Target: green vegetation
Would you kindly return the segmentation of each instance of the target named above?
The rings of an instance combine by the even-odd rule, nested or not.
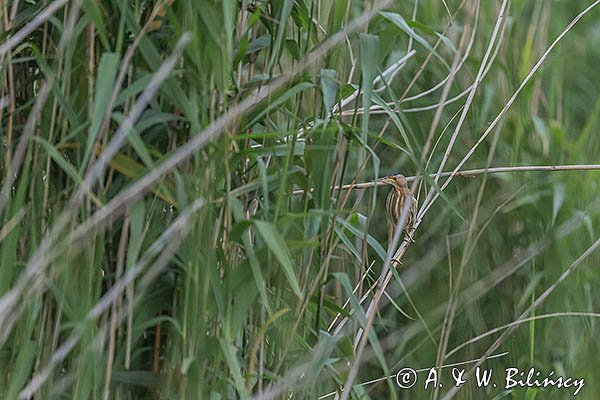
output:
[[[573,396],[574,388],[505,387],[504,369],[512,367],[586,380],[577,398],[596,399],[600,380],[599,267],[600,186],[600,106],[598,1],[472,0],[357,1],[281,0],[5,0],[0,3],[0,393],[1,399],[317,399],[561,399]],[[404,173],[418,201],[418,218],[409,241],[400,230],[388,244],[385,199],[388,189],[379,178]],[[439,370],[442,387],[423,389],[430,367],[460,363],[468,382],[455,388],[451,367]],[[404,368],[423,369],[413,389],[399,389],[395,373]],[[470,372],[478,365],[493,370],[496,387],[479,388]],[[468,177],[441,173],[506,166],[502,171],[476,171]]]

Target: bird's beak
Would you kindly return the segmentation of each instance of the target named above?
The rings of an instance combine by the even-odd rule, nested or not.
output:
[[[394,182],[394,176],[389,176],[382,178],[381,181],[382,182],[386,184],[393,184]]]

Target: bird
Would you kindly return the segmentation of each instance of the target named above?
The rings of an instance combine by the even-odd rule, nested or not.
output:
[[[415,222],[417,209],[417,203],[407,184],[406,178],[401,174],[396,174],[382,179],[382,181],[392,187],[386,199],[386,208],[388,232],[388,246],[391,244],[395,228],[401,216],[406,200],[410,201],[410,206],[408,206],[408,210],[403,227],[403,231],[412,242],[414,241],[409,231]]]
[[[153,18],[146,23],[149,23],[148,32],[159,30],[162,26],[162,20],[165,19],[166,13],[166,7],[170,7],[175,0],[167,0],[159,4],[158,4],[156,9],[153,9],[151,14],[150,13],[150,18]],[[153,17],[152,13],[155,13]]]

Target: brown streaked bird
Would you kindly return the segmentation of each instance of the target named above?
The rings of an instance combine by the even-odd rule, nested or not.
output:
[[[405,177],[400,174],[383,178],[382,181],[392,187],[387,197],[386,204],[386,208],[388,227],[388,246],[391,245],[392,239],[396,225],[401,217],[406,199],[411,202],[403,227],[404,232],[411,241],[414,241],[409,232],[416,220],[417,204],[412,193],[409,188]]]

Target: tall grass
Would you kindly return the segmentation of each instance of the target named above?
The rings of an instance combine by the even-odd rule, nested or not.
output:
[[[600,127],[598,1],[576,2],[446,0],[399,2],[385,1],[81,0],[28,1],[4,0],[0,8],[0,398],[48,399],[405,398],[426,399],[473,398],[558,399],[573,395],[574,388],[505,387],[499,377],[510,367],[585,379],[579,398],[595,399],[599,381],[598,262]],[[406,174],[420,206],[411,241],[398,229],[387,244],[386,190],[378,178],[396,173]],[[479,387],[472,373],[477,365],[495,370],[497,386]],[[395,374],[404,368],[419,370],[417,386],[400,389]],[[452,364],[465,368],[466,384],[453,388]],[[424,389],[425,379],[436,365],[443,385]]]

